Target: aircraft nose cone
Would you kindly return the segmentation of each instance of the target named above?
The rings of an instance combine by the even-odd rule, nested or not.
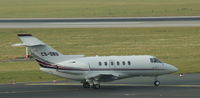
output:
[[[178,70],[179,69],[174,66],[169,64],[167,64],[168,68],[169,71],[173,73],[173,72],[177,72]]]
[[[177,68],[173,66],[172,65],[171,71],[173,72],[177,72],[178,70],[178,68]]]

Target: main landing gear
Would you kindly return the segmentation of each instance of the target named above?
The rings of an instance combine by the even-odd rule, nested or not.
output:
[[[95,89],[99,89],[100,88],[100,84],[93,84],[93,88]]]
[[[160,85],[160,81],[158,81],[157,76],[155,77],[154,86],[158,87]]]
[[[90,88],[90,83],[88,82],[83,82],[83,88]]]
[[[95,83],[95,81],[92,86],[92,88],[97,89],[101,88],[100,87],[100,84],[99,83]],[[90,83],[88,82],[83,82],[83,88],[90,88]]]

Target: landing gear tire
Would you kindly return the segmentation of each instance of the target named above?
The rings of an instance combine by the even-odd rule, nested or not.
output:
[[[100,84],[93,84],[93,88],[95,89],[99,89],[100,88]]]
[[[86,82],[83,83],[83,88],[90,88],[90,83]]]
[[[160,84],[160,81],[156,80],[154,83],[154,84],[157,88]]]

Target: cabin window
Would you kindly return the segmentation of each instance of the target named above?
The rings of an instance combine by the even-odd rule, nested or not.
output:
[[[125,61],[123,61],[122,64],[125,65]]]
[[[112,63],[111,61],[111,65],[114,65],[113,61]]]
[[[107,62],[104,62],[105,66],[107,66]]]
[[[131,63],[132,62],[128,61],[128,65],[131,65]]]
[[[103,63],[99,62],[99,66],[103,65],[101,64]]]
[[[120,64],[120,62],[118,60],[117,63],[118,67]]]

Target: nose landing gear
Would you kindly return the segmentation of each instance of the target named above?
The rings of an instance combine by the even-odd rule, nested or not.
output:
[[[160,85],[160,81],[158,81],[157,76],[155,77],[154,86],[158,87]]]

